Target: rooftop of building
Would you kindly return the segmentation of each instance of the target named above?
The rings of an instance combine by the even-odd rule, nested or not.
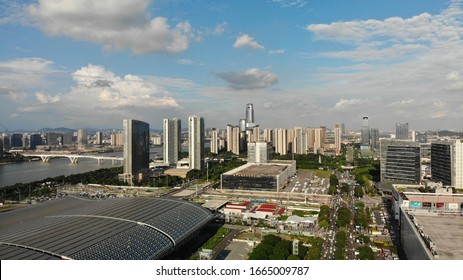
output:
[[[427,234],[435,245],[435,249],[439,255],[434,258],[440,260],[463,260],[463,238],[461,238],[463,231],[463,217],[458,215],[438,216],[421,215],[417,213],[414,213],[416,222],[420,225],[424,233]]]
[[[244,165],[227,172],[223,175],[245,176],[249,177],[270,176],[274,176],[278,175],[294,163],[293,161],[283,160],[273,160],[266,163],[248,163]]]
[[[198,205],[184,201],[159,198],[146,198],[138,197],[96,200],[68,196],[62,198],[38,204],[7,212],[0,213],[0,256],[1,260],[10,259],[38,259],[127,260],[133,259],[137,260],[158,259],[165,257],[175,248],[186,242],[190,237],[212,219],[212,214],[206,209]]]

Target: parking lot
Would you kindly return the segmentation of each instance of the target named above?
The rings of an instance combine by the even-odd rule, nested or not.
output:
[[[320,178],[314,175],[312,171],[306,170],[298,170],[295,176],[291,177],[287,186],[281,191],[283,192],[315,194],[327,194],[329,184],[329,180],[324,178]]]

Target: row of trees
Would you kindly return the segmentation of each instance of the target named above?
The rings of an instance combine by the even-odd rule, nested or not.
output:
[[[345,207],[340,207],[338,210],[337,214],[338,214],[336,222],[336,225],[339,227],[343,227],[349,224],[350,220],[351,214],[349,209]]]
[[[342,229],[336,234],[335,239],[336,237],[336,250],[334,256],[335,259],[338,260],[344,260],[345,258],[345,252],[347,241],[347,235],[345,229]]]
[[[320,210],[318,218],[318,222],[320,227],[326,229],[329,227],[330,219],[330,210],[329,206],[325,205],[321,205],[320,208]]]

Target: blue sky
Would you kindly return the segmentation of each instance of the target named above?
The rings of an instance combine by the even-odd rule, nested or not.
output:
[[[189,1],[107,0],[63,0],[17,1],[0,0],[0,122],[10,130],[49,127],[66,127],[121,128],[123,118],[139,119],[150,123],[151,128],[160,128],[164,117],[185,119],[192,114],[204,117],[207,127],[225,128],[228,123],[237,124],[239,119],[244,118],[246,103],[254,103],[256,122],[263,128],[332,126],[341,121],[351,130],[360,129],[363,114],[369,116],[370,126],[393,131],[396,122],[409,122],[411,130],[442,129],[463,130],[463,1],[431,0],[384,1],[324,0]]]

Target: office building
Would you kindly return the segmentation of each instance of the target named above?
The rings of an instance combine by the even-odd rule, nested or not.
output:
[[[370,144],[370,130],[368,120],[368,116],[363,116],[362,126],[361,135],[361,144],[366,146]]]
[[[35,150],[37,146],[39,146],[43,144],[42,140],[42,136],[39,134],[34,134],[30,135],[30,149]]]
[[[408,123],[396,123],[396,139],[405,140],[405,139],[409,139],[409,127]]]
[[[56,146],[60,145],[61,141],[62,134],[60,133],[52,132],[48,132],[46,135],[47,139],[47,143],[46,144],[50,146]]]
[[[336,155],[339,155],[341,152],[341,136],[342,130],[339,123],[336,123],[334,127],[334,135],[335,149]]]
[[[437,182],[441,182],[445,186],[451,186],[459,189],[463,189],[463,139],[443,141],[435,143],[431,143],[431,165],[432,181]]]
[[[201,170],[204,164],[204,118],[196,116],[192,116],[188,118],[189,127],[189,165],[190,169],[194,169]]]
[[[88,134],[86,129],[78,129],[77,134],[77,145],[79,149],[83,149],[88,143]]]
[[[10,142],[12,148],[16,148],[23,147],[23,135],[18,133],[13,133],[15,134],[12,134]]]
[[[181,120],[176,118],[172,119],[163,119],[163,149],[164,163],[173,166],[177,164],[180,158],[181,148]]]
[[[64,133],[62,136],[62,145],[72,145],[73,143],[73,134],[68,132],[69,133]]]
[[[273,148],[269,143],[265,142],[250,142],[246,145],[248,145],[247,149],[248,157],[248,163],[267,163],[268,161],[273,159]]]
[[[380,149],[379,136],[379,129],[375,128],[373,128],[370,130],[371,146],[373,150],[378,150]]]
[[[239,167],[224,173],[221,176],[221,188],[226,189],[258,190],[275,191],[281,190],[288,179],[296,173],[296,161],[282,160],[273,160],[266,163],[248,163]]]
[[[219,150],[219,143],[218,132],[214,127],[211,132],[211,133],[210,152],[214,154],[218,154]]]
[[[250,103],[246,105],[246,128],[248,129],[252,129],[250,128],[254,127],[254,115],[253,104]]]
[[[421,166],[420,157],[420,148],[419,143],[405,140],[387,139],[382,139],[380,142],[380,166],[381,182],[386,181],[405,182],[416,183],[420,182],[420,171]]]
[[[132,185],[134,181],[139,181],[143,180],[145,171],[149,169],[149,124],[142,121],[130,119],[124,119],[123,122],[124,152],[123,150],[124,158],[124,181],[129,183]]]

